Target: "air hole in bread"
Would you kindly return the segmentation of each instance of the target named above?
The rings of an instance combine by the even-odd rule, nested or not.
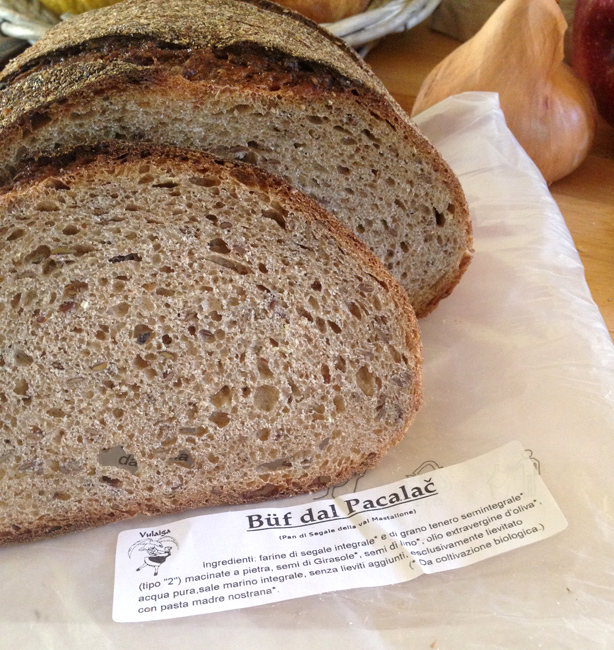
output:
[[[314,318],[313,318],[312,314],[303,307],[298,307],[296,311],[302,317],[306,319],[310,322],[314,322]]]
[[[199,336],[206,342],[210,343],[215,341],[215,337],[214,333],[207,329],[201,329],[199,332]]]
[[[333,403],[335,407],[336,413],[341,414],[345,412],[345,403],[343,397],[340,395],[335,395],[333,399]]]
[[[21,378],[16,382],[13,391],[18,395],[25,396],[28,392],[29,388],[29,384],[25,379]]]
[[[257,369],[261,378],[265,379],[269,379],[274,377],[274,373],[270,369],[267,360],[263,358],[259,358],[257,362]]]
[[[34,250],[29,253],[25,256],[24,261],[27,264],[39,264],[43,262],[50,257],[51,253],[51,249],[45,245],[41,245]]]
[[[181,184],[180,183],[172,180],[166,180],[158,182],[152,185],[152,187],[157,188],[172,189],[177,187]]]
[[[436,209],[434,209],[436,224],[439,227],[443,227],[445,224],[445,218],[444,214],[440,212]]]
[[[280,211],[273,209],[267,209],[262,212],[262,217],[273,220],[279,227],[285,230],[286,228],[286,222],[284,216]]]
[[[62,233],[65,235],[69,236],[73,236],[77,234],[81,231],[80,227],[74,224],[70,224],[63,228]]]
[[[57,262],[53,259],[49,259],[43,263],[42,272],[43,276],[51,275],[57,270],[58,266]]]
[[[280,393],[279,389],[271,385],[262,385],[257,388],[254,394],[254,406],[259,410],[265,412],[270,412],[274,410],[280,397]]]
[[[134,261],[139,262],[142,260],[141,256],[135,253],[127,253],[129,254],[115,256],[109,259],[109,262],[114,263],[120,263],[128,261]]]
[[[66,417],[67,415],[68,414],[61,409],[57,408],[49,408],[51,409],[47,409],[46,413],[51,417],[61,419]]]
[[[114,316],[122,318],[126,316],[130,309],[130,305],[126,302],[122,302],[117,304],[110,308],[110,311]]]
[[[231,251],[225,241],[221,238],[217,238],[209,241],[208,246],[211,251],[223,255],[228,255]]]
[[[359,320],[363,319],[362,318],[361,310],[357,304],[353,302],[351,302],[347,304],[348,309],[353,316]]]
[[[375,394],[376,388],[375,379],[374,374],[370,372],[367,366],[363,366],[356,372],[356,384],[366,396],[371,397]]]
[[[222,386],[215,394],[211,396],[210,400],[213,405],[217,409],[221,409],[230,406],[232,403],[232,389],[227,385]]]
[[[147,369],[150,365],[149,362],[139,355],[136,355],[133,361],[133,365],[137,368],[143,370]]]
[[[330,369],[328,365],[326,364],[322,364],[321,368],[321,372],[323,379],[325,383],[330,383],[331,379]]]
[[[342,329],[336,322],[329,320],[328,319],[328,324],[332,330],[335,334],[340,334],[342,330]]]
[[[221,428],[225,427],[229,424],[230,420],[230,415],[223,411],[215,411],[209,416],[209,420]]]
[[[120,479],[116,478],[112,478],[107,476],[103,476],[100,478],[100,482],[105,483],[111,486],[111,487],[120,488],[122,487],[123,483]]]
[[[21,292],[19,292],[14,295],[11,299],[11,307],[16,310],[18,306],[19,308],[19,304],[21,301]]]
[[[251,268],[247,265],[241,263],[234,260],[217,255],[210,255],[205,258],[208,261],[220,266],[231,270],[241,275],[246,275],[252,272]]]
[[[149,340],[153,333],[152,328],[146,324],[139,324],[134,327],[133,336],[136,340],[137,344],[143,345]],[[106,337],[100,339],[104,341]]]
[[[96,250],[94,246],[87,244],[77,244],[73,247],[72,254],[77,257],[81,257]]]
[[[20,238],[25,234],[25,230],[20,228],[15,228],[9,235],[6,239],[8,241],[14,241]]]
[[[264,463],[258,466],[258,471],[275,471],[283,469],[292,467],[292,463],[287,459],[281,458],[270,462]]]
[[[87,291],[89,287],[87,283],[79,280],[74,280],[68,284],[64,286],[63,298],[72,298],[82,291]]]
[[[22,350],[16,351],[14,356],[16,364],[20,366],[30,366],[33,362],[33,358]]]
[[[220,181],[213,177],[197,176],[188,179],[189,183],[201,187],[207,187],[205,188],[215,187],[219,185]],[[192,207],[188,205],[187,207]]]
[[[35,208],[37,211],[46,212],[50,212],[59,211],[60,207],[55,201],[49,200],[42,200],[36,203]]]
[[[266,484],[262,487],[251,491],[246,492],[244,496],[246,500],[259,500],[267,497],[271,497],[280,489],[274,485],[270,484]]]

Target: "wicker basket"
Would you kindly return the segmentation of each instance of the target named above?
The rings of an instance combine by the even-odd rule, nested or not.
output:
[[[363,54],[380,38],[390,33],[404,31],[423,21],[435,10],[442,0],[373,0],[367,11],[340,21],[323,25],[330,31],[344,40],[350,46],[358,49]],[[52,26],[61,20],[46,9],[36,0],[0,0],[0,65],[38,39]]]

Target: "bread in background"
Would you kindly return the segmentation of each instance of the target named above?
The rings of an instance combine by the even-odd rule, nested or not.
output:
[[[277,0],[278,4],[285,6],[298,12],[318,23],[325,23],[334,22],[352,16],[365,10],[369,4],[370,0]]]

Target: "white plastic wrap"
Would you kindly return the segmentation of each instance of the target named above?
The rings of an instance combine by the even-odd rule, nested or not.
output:
[[[585,282],[583,268],[561,215],[539,173],[507,129],[495,95],[472,93],[445,100],[416,119],[460,177],[472,210],[476,255],[460,285],[421,325],[424,349],[424,405],[405,440],[360,481],[359,490],[385,484],[414,473],[423,464],[445,466],[467,460],[516,439],[523,441],[569,523],[568,529],[552,538],[471,566],[389,587],[352,590],[304,598],[256,608],[139,624],[114,623],[111,618],[115,544],[120,531],[150,523],[130,521],[42,542],[0,549],[0,648],[21,649],[183,648],[312,648],[409,649],[605,649],[614,647],[614,346]],[[156,519],[160,525],[183,516]],[[305,502],[315,497],[305,496],[290,503]]]

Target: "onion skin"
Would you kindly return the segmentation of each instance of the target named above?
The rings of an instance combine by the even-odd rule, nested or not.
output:
[[[432,71],[422,84],[412,111],[413,116],[449,96],[468,91],[496,92],[508,126],[518,141],[540,170],[548,185],[565,176],[578,167],[586,157],[594,139],[597,116],[595,102],[589,89],[563,61],[564,34],[567,27],[564,17],[555,0],[505,0],[475,36],[455,50]]]

